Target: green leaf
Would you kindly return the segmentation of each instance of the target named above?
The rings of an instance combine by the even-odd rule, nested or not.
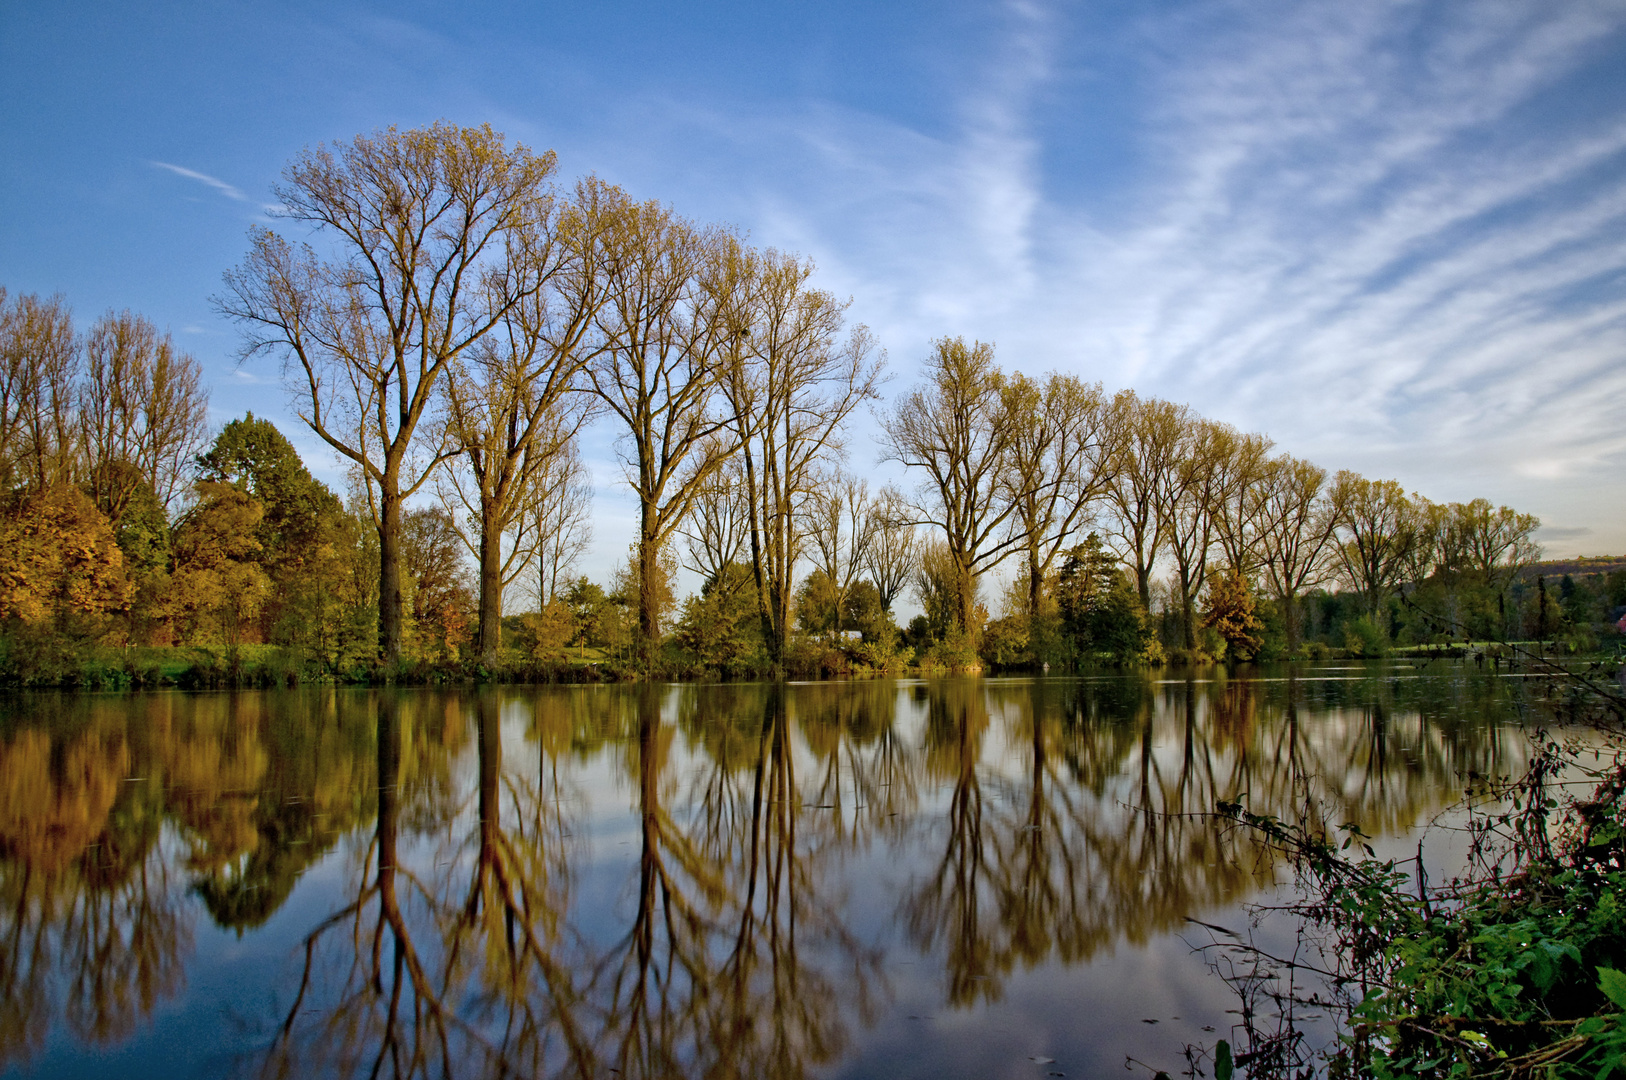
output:
[[[1234,1066],[1231,1049],[1227,1041],[1221,1039],[1217,1044],[1215,1051],[1215,1080],[1232,1080]]]
[[[1626,1011],[1626,975],[1615,969],[1601,967],[1597,969],[1599,974],[1599,988],[1616,1007],[1622,1011]]]

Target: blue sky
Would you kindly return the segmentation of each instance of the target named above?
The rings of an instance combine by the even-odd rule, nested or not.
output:
[[[558,151],[563,179],[593,172],[696,218],[740,225],[757,241],[813,256],[821,285],[848,296],[891,355],[892,394],[907,386],[932,337],[955,333],[995,342],[1005,367],[1065,371],[1189,403],[1206,415],[1271,435],[1281,451],[1402,483],[1438,501],[1485,497],[1539,514],[1550,554],[1626,553],[1626,3],[1184,2],[853,4],[96,4],[8,0],[0,21],[0,283],[15,292],[64,293],[83,323],[109,308],[134,307],[168,328],[206,367],[219,423],[250,410],[278,419],[323,474],[337,475],[318,445],[294,429],[272,362],[236,365],[236,333],[207,304],[265,212],[280,169],[304,147],[389,125],[489,122],[517,142]],[[592,448],[601,488],[595,577],[608,573],[628,510],[607,445]],[[853,437],[853,466],[881,476],[868,422]]]

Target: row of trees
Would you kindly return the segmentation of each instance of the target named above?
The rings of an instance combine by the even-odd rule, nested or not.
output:
[[[405,501],[438,477],[463,503],[479,565],[478,649],[485,659],[497,657],[504,587],[522,570],[523,529],[548,542],[570,471],[558,466],[581,425],[601,413],[619,424],[627,476],[639,503],[639,525],[632,556],[640,639],[647,663],[660,636],[661,556],[726,465],[737,475],[761,627],[775,657],[788,637],[803,504],[841,448],[842,423],[875,389],[879,368],[868,332],[844,327],[845,302],[810,286],[810,262],[750,248],[731,230],[701,226],[590,177],[566,195],[553,186],[554,156],[506,146],[492,130],[438,126],[409,132],[389,131],[308,152],[289,166],[276,193],[287,214],[328,244],[321,253],[263,229],[252,233],[250,258],[230,274],[218,307],[247,327],[246,353],[278,353],[300,389],[300,419],[355,467],[379,537],[379,644],[386,662],[400,658],[403,636],[402,514]]]
[[[1204,599],[1228,594],[1247,604],[1260,592],[1280,606],[1290,650],[1300,643],[1300,599],[1310,590],[1334,584],[1358,593],[1373,614],[1402,587],[1432,579],[1489,589],[1505,616],[1505,594],[1520,570],[1538,557],[1536,517],[1481,500],[1438,505],[1390,481],[1373,481],[1346,470],[1335,475],[1309,461],[1273,453],[1270,439],[1201,417],[1186,406],[1124,392],[1109,396],[1097,385],[1060,373],[1036,379],[999,370],[991,345],[947,339],[937,342],[922,385],[900,400],[884,420],[887,452],[922,477],[911,495],[889,495],[914,524],[930,526],[942,549],[921,564],[940,563],[936,584],[920,589],[928,611],[935,592],[953,594],[951,630],[972,638],[979,628],[978,579],[1008,558],[1019,563],[1009,612],[1035,633],[1100,607],[1121,564],[1144,613],[1152,610],[1161,572],[1180,648],[1195,655],[1203,625],[1225,617]]]
[[[235,421],[207,452],[199,366],[139,316],[110,314],[81,337],[60,300],[0,299],[5,366],[0,393],[0,455],[14,553],[0,615],[26,619],[35,608],[140,611],[135,636],[183,641],[205,623],[300,644],[321,654],[454,655],[469,630],[480,659],[499,658],[505,597],[523,584],[540,607],[530,637],[583,641],[627,632],[647,671],[664,634],[678,556],[704,583],[680,614],[677,637],[708,667],[752,657],[758,669],[783,670],[797,628],[839,639],[855,630],[884,654],[896,645],[893,605],[907,589],[924,609],[906,639],[956,662],[974,662],[988,619],[978,584],[1002,563],[1018,567],[993,651],[1004,660],[1152,655],[1154,608],[1162,607],[1171,647],[1197,656],[1205,622],[1248,637],[1254,594],[1273,600],[1296,647],[1302,596],[1332,582],[1359,593],[1372,614],[1408,582],[1469,579],[1500,597],[1534,551],[1535,518],[1482,501],[1438,506],[1384,482],[1272,453],[1269,439],[1202,418],[1188,408],[1056,374],[1036,378],[1000,371],[990,344],[936,341],[920,382],[882,415],[883,449],[919,482],[877,491],[841,470],[851,414],[877,396],[883,361],[865,327],[847,325],[847,303],[812,286],[810,261],[750,247],[732,230],[697,224],[591,177],[561,191],[553,155],[510,146],[491,129],[439,125],[307,150],[274,190],[285,216],[310,230],[314,247],[259,227],[215,305],[245,328],[244,354],[280,357],[302,422],[351,466],[348,506],[311,478],[284,437],[263,420]],[[594,596],[570,571],[587,542],[589,486],[576,446],[584,424],[612,423],[640,513],[623,580]],[[478,568],[471,587],[462,581],[460,546]],[[91,536],[86,554],[55,541],[66,535]]]

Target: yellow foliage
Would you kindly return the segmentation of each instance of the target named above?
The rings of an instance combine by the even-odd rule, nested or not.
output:
[[[74,861],[103,833],[129,764],[129,751],[122,739],[107,741],[94,732],[69,745],[54,768],[51,739],[43,730],[25,729],[10,743],[0,744],[0,851],[46,876],[61,870]]]
[[[272,583],[258,562],[248,561],[262,549],[254,534],[264,514],[262,504],[247,494],[227,484],[201,482],[196,486],[201,501],[176,531],[173,547],[175,567],[164,609],[179,642],[236,644],[246,628],[252,625],[271,595]]]
[[[124,559],[109,523],[85,495],[68,486],[51,487],[27,499],[16,513],[0,524],[0,618],[36,623],[65,614],[106,614],[127,608],[132,591],[124,573]]]
[[[1245,579],[1233,572],[1214,573],[1210,576],[1207,608],[1202,623],[1203,627],[1213,627],[1226,642],[1230,658],[1234,660],[1251,659],[1256,656],[1262,644],[1263,623],[1255,615],[1255,601]]]
[[[520,648],[532,659],[544,659],[560,655],[575,635],[575,618],[570,605],[561,599],[555,599],[547,604],[540,613],[531,613],[521,616],[522,632],[518,635]]]

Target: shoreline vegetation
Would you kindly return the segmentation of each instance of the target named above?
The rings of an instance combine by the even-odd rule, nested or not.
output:
[[[298,651],[278,646],[121,646],[74,649],[63,642],[0,637],[0,690],[97,691],[271,689],[304,686],[390,686],[557,685],[638,682],[705,682],[1046,675],[1056,677],[1142,673],[1198,677],[1220,672],[1231,678],[1247,679],[1256,662],[1126,666],[1103,663],[1059,669],[1019,666],[920,664],[897,661],[874,665],[857,649],[826,641],[809,642],[794,654],[807,666],[776,672],[742,672],[724,675],[713,669],[680,666],[693,661],[675,650],[666,667],[649,674],[635,658],[584,647],[540,661],[512,654],[492,667],[477,663],[416,663],[387,669],[375,664],[340,670],[315,669]],[[1457,642],[1391,648],[1378,658],[1347,649],[1319,651],[1311,655],[1265,661],[1271,664],[1314,664],[1327,661],[1383,659],[1420,667],[1436,660],[1467,660],[1483,671],[1550,675],[1556,670],[1614,668],[1621,658],[1613,653],[1577,654],[1562,645],[1544,647],[1537,642]]]
[[[1187,1048],[1187,1075],[1282,1080],[1316,1077],[1584,1080],[1626,1074],[1626,691],[1612,662],[1560,667],[1519,646],[1507,646],[1508,657],[1542,678],[1522,680],[1520,700],[1536,754],[1520,775],[1471,777],[1460,810],[1469,842],[1466,863],[1443,882],[1429,881],[1422,850],[1437,824],[1424,831],[1414,859],[1379,858],[1365,833],[1349,822],[1287,821],[1250,811],[1245,798],[1218,804],[1217,813],[1288,861],[1297,872],[1292,900],[1253,908],[1254,919],[1290,919],[1299,925],[1293,953],[1274,956],[1237,931],[1209,925],[1210,941],[1197,947],[1239,998],[1241,1020],[1227,1039]],[[1311,1033],[1324,1034],[1330,1017],[1333,1038],[1318,1045]]]

